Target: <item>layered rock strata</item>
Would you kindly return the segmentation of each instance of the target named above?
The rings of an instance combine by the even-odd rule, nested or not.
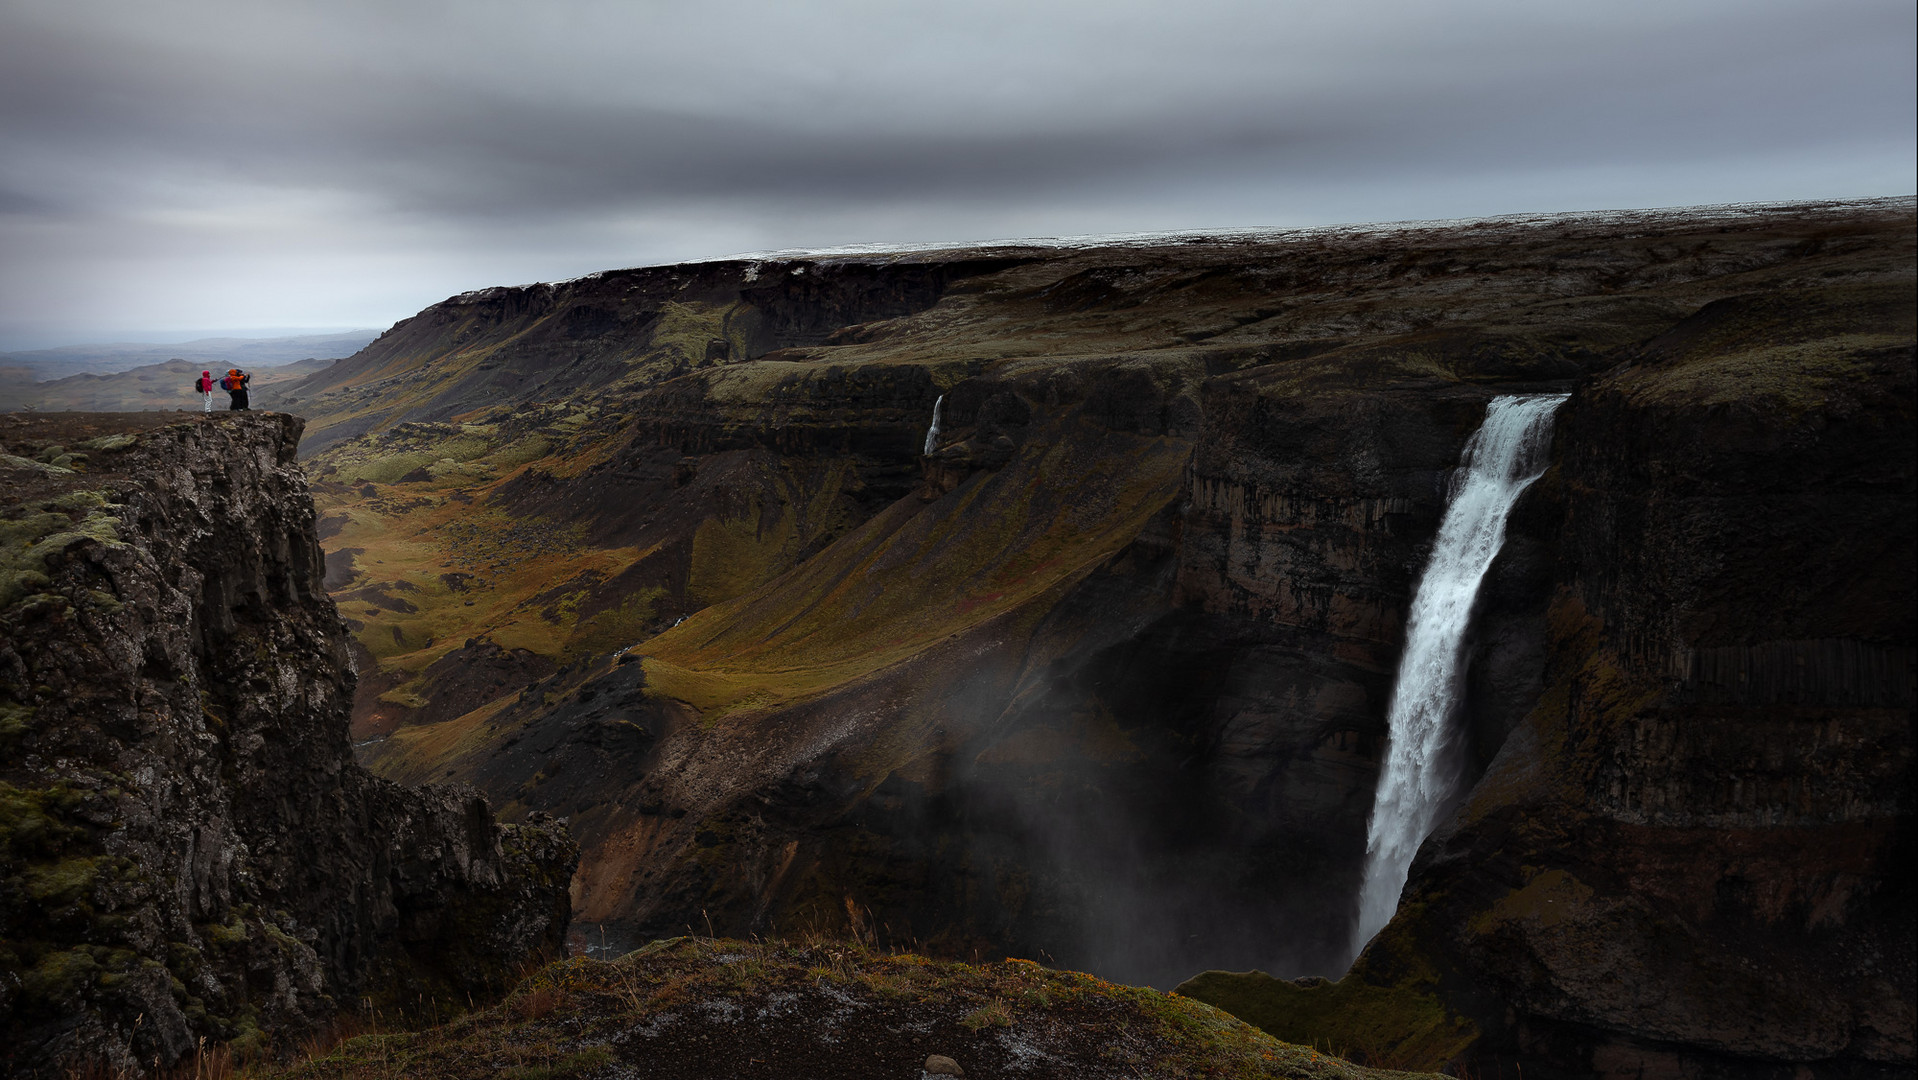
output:
[[[354,682],[339,616],[321,587],[323,565],[304,479],[293,458],[301,422],[285,415],[55,414],[0,417],[0,511],[5,573],[0,590],[0,1059],[11,1076],[60,1076],[91,1063],[125,1076],[170,1067],[210,1040],[255,1053],[289,1045],[342,1009],[406,1007],[502,989],[524,965],[560,947],[577,850],[559,826],[496,826],[484,799],[470,787],[408,788],[373,777],[353,761],[346,716]]]
[[[1655,398],[1682,420],[1650,422],[1630,406],[1617,447],[1573,423],[1559,453],[1615,454],[1617,469],[1572,490],[1550,475],[1520,506],[1473,625],[1464,712],[1474,779],[1527,746],[1535,709],[1586,645],[1556,620],[1554,596],[1620,581],[1607,615],[1633,676],[1691,679],[1698,707],[1736,705],[1726,695],[1848,687],[1846,671],[1895,672],[1902,631],[1771,624],[1763,595],[1743,599],[1718,630],[1654,648],[1651,631],[1720,562],[1781,597],[1812,581],[1849,612],[1850,549],[1803,547],[1829,520],[1867,537],[1883,523],[1845,515],[1870,504],[1909,514],[1910,450],[1884,444],[1885,490],[1810,507],[1782,499],[1737,528],[1646,515],[1634,507],[1736,504],[1735,457],[1763,471],[1818,458],[1828,443],[1790,441],[1839,414],[1821,403],[1866,394],[1866,416],[1902,416],[1913,256],[1909,199],[1872,203],[1596,216],[1034,249],[862,322],[756,357],[744,347],[687,351],[769,267],[731,264],[649,271],[686,292],[653,304],[664,332],[599,338],[628,365],[569,402],[446,414],[437,441],[412,439],[413,424],[325,450],[330,514],[343,518],[358,636],[424,716],[455,697],[421,673],[449,658],[474,658],[491,698],[457,718],[399,726],[366,754],[390,776],[472,778],[506,810],[570,814],[588,850],[577,897],[595,943],[705,926],[736,933],[865,927],[951,955],[1024,955],[1161,985],[1206,966],[1340,973],[1406,604],[1440,514],[1446,477],[1491,395],[1569,389],[1579,417],[1602,387],[1658,375]],[[1389,961],[1377,947],[1323,1016],[1363,1017],[1368,1031],[1290,1035],[1395,1061],[1493,1060],[1550,1017],[1498,989],[1480,1003],[1429,992],[1451,960]],[[425,335],[359,362],[403,368],[420,394],[564,328],[583,287],[502,291],[484,303],[526,303],[458,340]],[[778,281],[913,275],[979,251],[792,259]],[[468,542],[429,544],[468,517],[539,541],[445,581]],[[1666,1039],[1624,1013],[1524,1067],[1592,1068],[1603,1039]],[[377,423],[412,414],[414,397],[340,392],[318,403]],[[516,688],[494,665],[519,648],[556,665]],[[459,326],[480,301],[463,297],[419,317]],[[1667,1047],[1690,1063],[1721,1052],[1687,1034]],[[1524,968],[1474,968],[1462,985],[1493,987]],[[1578,760],[1550,752],[1539,768],[1572,784]],[[543,444],[518,456],[516,425],[538,422]],[[943,432],[923,457],[925,426],[943,394]],[[1665,858],[1716,842],[1673,832]],[[1877,806],[1876,779],[1833,783]],[[1581,729],[1610,755],[1609,719]],[[1710,802],[1660,773],[1657,791]],[[1468,926],[1484,912],[1461,907],[1445,926]],[[577,528],[576,552],[544,544]],[[1724,1061],[1786,1063],[1727,1049]],[[1857,866],[1897,865],[1879,848]]]
[[[1601,215],[1114,243],[807,256],[625,270],[556,285],[488,290],[439,303],[297,390],[321,451],[313,462],[342,600],[366,669],[361,739],[445,714],[476,699],[426,669],[442,661],[487,666],[490,702],[559,666],[651,637],[690,613],[765,585],[913,491],[933,402],[946,395],[950,430],[931,456],[929,494],[1011,461],[1027,432],[1077,408],[1104,430],[1160,433],[1196,443],[1204,482],[1281,494],[1315,516],[1321,478],[1335,500],[1383,498],[1402,509],[1456,445],[1411,446],[1414,430],[1452,431],[1457,419],[1419,420],[1421,396],[1468,404],[1488,385],[1561,388],[1712,301],[1805,275],[1887,273],[1903,203],[1882,202]],[[1410,572],[1388,560],[1376,585],[1346,574],[1358,604],[1403,591]],[[1227,620],[1255,634],[1289,616],[1262,600]],[[1309,478],[1298,452],[1341,454]],[[1406,512],[1388,508],[1365,535],[1382,537]],[[1375,639],[1390,641],[1393,613],[1383,609]],[[1309,572],[1308,589],[1339,577],[1334,569]],[[537,657],[506,672],[497,655]],[[1304,534],[1276,517],[1263,530]]]
[[[1915,493],[1912,286],[1907,282],[1803,287],[1709,304],[1577,391],[1561,412],[1555,466],[1521,504],[1480,616],[1493,628],[1475,644],[1481,691],[1469,708],[1497,755],[1461,811],[1425,844],[1396,916],[1341,983],[1295,986],[1257,975],[1206,974],[1184,988],[1280,1035],[1368,1046],[1375,1060],[1462,1061],[1479,1073],[1521,1066],[1527,1076],[1907,1076],[1914,1058],[1913,803]],[[1498,684],[1538,687],[1506,738]]]

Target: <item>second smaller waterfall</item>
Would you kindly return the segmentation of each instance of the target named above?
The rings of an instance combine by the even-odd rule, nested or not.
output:
[[[1452,720],[1459,695],[1465,634],[1481,582],[1503,544],[1507,515],[1522,492],[1545,471],[1552,415],[1568,394],[1494,398],[1481,426],[1465,446],[1429,562],[1417,586],[1408,620],[1406,642],[1389,711],[1387,752],[1368,829],[1366,864],[1353,952],[1360,950],[1394,914],[1414,855],[1454,795],[1464,758]]]
[[[932,415],[931,424],[925,438],[923,454],[928,457],[934,453],[938,436],[940,431],[940,423],[943,394],[937,397]]]

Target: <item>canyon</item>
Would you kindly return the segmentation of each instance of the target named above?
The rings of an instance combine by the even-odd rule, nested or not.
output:
[[[469,779],[508,811],[566,815],[586,851],[575,895],[583,937],[633,943],[695,927],[772,935],[867,920],[902,943],[953,956],[1021,955],[1126,981],[1169,986],[1207,968],[1299,977],[1343,974],[1404,620],[1461,449],[1495,394],[1568,392],[1546,476],[1523,497],[1475,613],[1462,712],[1471,795],[1415,862],[1401,913],[1342,984],[1379,990],[1398,1035],[1339,1030],[1380,1061],[1519,1060],[1536,1075],[1684,1068],[1894,1068],[1911,1057],[1910,935],[1889,915],[1908,894],[1912,612],[1912,234],[1908,200],[1073,245],[1035,245],[687,264],[452,298],[287,393],[305,411],[338,595],[379,678],[356,710],[370,765],[396,779]],[[1615,1000],[1638,960],[1567,960],[1660,930],[1712,965],[1739,941],[1755,965],[1807,951],[1815,926],[1890,980],[1858,982],[1856,963],[1781,967],[1781,1000],[1834,1002],[1795,1043],[1721,1030],[1725,984],[1646,972],[1671,1023]],[[1281,1030],[1255,987],[1210,976],[1186,986]],[[1541,888],[1583,898],[1569,945],[1533,924]],[[446,534],[474,514],[493,514],[490,540]],[[1556,821],[1517,776],[1579,811]],[[1313,1013],[1289,984],[1265,997]],[[943,430],[924,453],[936,401]]]
[[[1209,1001],[1283,1039],[1387,1066],[1549,1076],[1903,1076],[1914,1062],[1913,814],[1915,209],[1908,199],[768,257],[636,269],[456,296],[400,323],[356,355],[256,394],[256,404],[305,417],[299,452],[315,508],[279,596],[338,607],[327,708],[350,711],[359,760],[388,783],[439,784],[529,830],[563,818],[581,861],[571,885],[572,946],[615,954],[670,936],[852,934],[939,957],[1034,960]],[[1461,794],[1418,850],[1394,916],[1354,959],[1353,933],[1405,625],[1463,449],[1498,396],[1563,394],[1541,476],[1518,496],[1462,645]]]

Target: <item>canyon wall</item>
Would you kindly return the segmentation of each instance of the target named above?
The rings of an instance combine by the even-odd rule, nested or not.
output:
[[[1611,976],[1576,966],[1615,947],[1602,929],[1561,948],[1496,924],[1498,898],[1567,876],[1600,897],[1688,897],[1674,955],[1705,957],[1754,919],[1753,954],[1811,933],[1745,895],[1808,894],[1791,872],[1760,866],[1660,883],[1643,866],[1706,866],[1697,852],[1783,851],[1813,835],[1793,819],[1746,836],[1711,815],[1770,784],[1886,834],[1817,874],[1891,880],[1907,825],[1908,628],[1910,528],[1911,201],[1592,216],[989,252],[963,250],[692,266],[455,298],[353,362],[310,400],[333,439],[312,458],[337,594],[377,690],[358,712],[370,765],[394,778],[471,780],[508,815],[565,814],[585,848],[575,896],[586,943],[619,944],[706,926],[729,933],[856,929],[952,956],[1020,955],[1163,986],[1205,968],[1341,975],[1406,607],[1442,510],[1445,479],[1494,394],[1570,390],[1551,472],[1520,502],[1474,623],[1463,715],[1476,789],[1415,866],[1401,917],[1337,984],[1209,974],[1190,988],[1296,1041],[1332,1045],[1377,1062],[1634,1075],[1633,1069],[1886,1069],[1910,1052],[1874,1035],[1909,1013],[1910,977],[1836,992],[1864,968],[1846,960],[1804,975],[1808,993],[1857,1002],[1817,1040],[1761,1045],[1693,1023],[1725,980],[1663,997],[1678,1027],[1592,989],[1645,994],[1692,971],[1629,958]],[[1827,729],[1785,725],[1770,696],[1859,710],[1830,730],[1831,774],[1785,775]],[[1605,832],[1606,798],[1706,808],[1692,825]],[[757,336],[788,289],[795,312],[832,281],[849,296],[772,338]],[[1869,904],[1855,918],[1883,970],[1908,974],[1912,962]],[[630,305],[604,326],[574,312],[624,280]],[[543,375],[518,389],[499,381],[534,344]],[[1493,814],[1521,774],[1553,793]],[[946,423],[930,455],[921,444],[940,395]],[[554,351],[576,321],[590,348]],[[1899,897],[1897,881],[1844,894]]]
[[[1369,1046],[1373,1060],[1466,1061],[1479,1072],[1520,1064],[1528,1076],[1890,1076],[1908,1073],[1914,1056],[1912,794],[1914,679],[1914,497],[1913,290],[1906,284],[1859,283],[1742,296],[1706,306],[1581,387],[1561,412],[1554,467],[1514,514],[1514,541],[1481,608],[1479,735],[1500,742],[1484,778],[1420,852],[1397,916],[1340,984],[1286,984],[1258,974],[1207,973],[1183,988],[1280,1034]],[[1516,671],[1538,689],[1507,738],[1486,708]],[[1355,1022],[1368,1007],[1395,1020]]]
[[[407,788],[373,777],[354,761],[347,728],[353,681],[344,627],[324,590],[312,505],[294,453],[302,425],[284,414],[13,414],[0,419],[0,571],[0,1059],[9,1075],[54,1077],[91,1066],[130,1076],[171,1067],[210,1040],[250,1053],[289,1048],[340,1011],[374,1007],[396,1016],[432,998],[466,999],[508,987],[522,966],[560,948],[577,850],[560,827],[496,824],[484,798],[470,787]]]

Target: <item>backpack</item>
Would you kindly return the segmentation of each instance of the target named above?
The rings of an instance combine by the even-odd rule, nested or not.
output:
[[[230,392],[238,390],[243,388],[245,384],[243,376],[236,376],[229,374],[221,379],[219,382],[220,387]]]

